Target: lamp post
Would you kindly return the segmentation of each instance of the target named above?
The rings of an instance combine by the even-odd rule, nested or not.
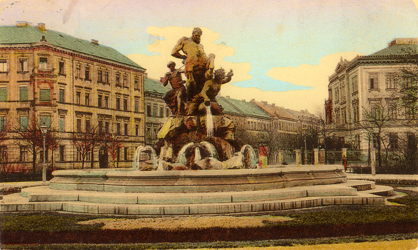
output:
[[[44,125],[43,124],[40,128],[42,134],[43,140],[43,162],[42,177],[42,181],[45,182],[46,182],[46,145],[45,147],[46,141],[46,136],[48,131],[48,127]]]

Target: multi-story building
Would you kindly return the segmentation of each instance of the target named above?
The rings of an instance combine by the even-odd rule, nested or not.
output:
[[[259,107],[265,112],[272,118],[272,127],[279,135],[280,140],[285,141],[291,141],[295,140],[298,130],[300,127],[300,123],[297,118],[286,110],[285,108],[277,106],[273,103],[274,104],[269,104],[264,101],[259,102],[254,100],[250,101],[255,105]]]
[[[144,83],[144,97],[146,117],[145,134],[145,140],[147,145],[154,145],[158,141],[157,136],[158,132],[164,123],[167,119],[166,118],[172,115],[170,110],[163,99],[162,100],[163,95],[171,89],[171,86],[168,85],[164,87],[162,83],[159,81],[148,78],[145,78]]]
[[[44,23],[34,27],[25,22],[20,22],[15,26],[0,26],[0,119],[3,124],[11,124],[15,130],[25,130],[33,116],[38,125],[45,125],[54,133],[59,145],[53,153],[47,154],[48,161],[53,163],[56,168],[80,168],[82,160],[78,149],[74,147],[71,139],[74,133],[89,131],[95,126],[100,133],[118,135],[123,146],[118,153],[119,167],[129,167],[131,163],[135,147],[145,142],[144,133],[145,120],[144,107],[144,81],[145,69],[110,47],[100,45],[98,40],[86,41],[55,31],[47,30]],[[2,148],[6,147],[9,163],[31,164],[32,160],[30,148],[17,139],[17,132],[8,134],[9,139],[2,143]],[[87,155],[85,166],[89,166],[92,161],[94,168],[106,167],[109,160],[107,147],[94,148],[93,153]],[[42,157],[37,156],[37,161],[41,161]]]
[[[387,144],[397,145],[399,136],[409,132],[408,127],[402,125],[399,120],[403,119],[402,114],[397,112],[397,108],[398,98],[396,94],[399,89],[398,83],[400,70],[406,67],[417,65],[417,38],[402,38],[391,41],[388,47],[370,55],[366,56],[359,56],[350,61],[341,59],[336,68],[335,73],[330,76],[328,88],[329,96],[325,103],[325,107],[327,124],[329,130],[340,139],[340,144],[350,144],[352,147],[364,150],[368,150],[370,146],[370,140],[374,137],[369,135],[361,125],[364,120],[364,114],[371,111],[378,106],[385,106],[391,121],[384,125],[384,131]]]

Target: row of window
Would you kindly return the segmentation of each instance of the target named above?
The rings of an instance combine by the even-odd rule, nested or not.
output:
[[[155,104],[151,105],[152,104],[147,104],[146,109],[146,113],[148,117],[164,117],[164,111],[165,113],[165,117],[166,117],[170,116],[170,112],[169,108],[164,108],[164,106]]]
[[[39,101],[42,102],[51,102],[51,90],[49,89],[39,89]],[[23,86],[19,87],[19,101],[28,101],[28,87],[26,86]],[[8,89],[5,87],[0,87],[0,102],[4,102],[8,101]]]
[[[19,162],[30,162],[33,160],[29,155],[29,146],[19,146]],[[130,161],[129,156],[129,147],[124,147],[117,150],[117,154],[116,159],[118,161],[124,160],[125,161]],[[10,160],[8,156],[8,146],[0,146],[0,163],[4,163]],[[58,162],[65,162],[65,154],[66,150],[64,145],[60,145],[58,148],[59,156]],[[76,161],[82,161],[83,156],[80,148],[77,148],[76,157]],[[91,152],[88,152],[84,160],[86,162],[91,161]],[[39,158],[42,162],[44,152],[43,150],[39,150]],[[47,149],[46,153],[45,158],[48,162],[49,156],[49,152]]]
[[[83,130],[82,124],[82,120],[83,119],[79,118],[76,120],[76,124],[77,132],[80,133],[87,132],[87,133],[91,132],[93,128],[92,127],[90,120],[87,119],[85,122],[85,129]],[[99,133],[103,133],[107,134],[112,133],[111,128],[112,124],[108,121],[104,121],[100,120],[99,122],[98,120],[97,131]],[[129,127],[128,123],[116,123],[116,129],[115,133],[118,135],[129,135]],[[66,132],[60,127],[64,128],[64,119],[66,118],[61,117],[60,120],[59,124],[60,128],[60,132]],[[134,134],[135,136],[139,136],[139,124],[136,124]]]
[[[83,67],[79,64],[77,64],[75,70],[75,79],[83,79],[88,81],[92,81],[91,73],[92,75],[92,66],[87,65]],[[115,81],[115,86],[124,87],[129,88],[129,78],[127,73],[116,72],[114,77]],[[110,84],[110,70],[102,68],[98,68],[97,73],[97,83]],[[18,72],[27,72],[29,71],[27,58],[20,58],[18,61]],[[39,57],[39,70],[48,70],[48,57]],[[5,59],[0,59],[0,73],[5,73],[9,71],[8,61]],[[66,77],[65,66],[65,62],[61,60],[58,64],[58,74]],[[137,76],[134,80],[134,89],[139,90],[140,88],[140,81]]]
[[[334,93],[333,100],[334,98],[334,103],[339,103],[340,101],[345,104],[347,98],[345,81],[342,81],[341,83],[334,88]],[[396,89],[398,84],[398,79],[396,74],[394,73],[388,73],[385,75],[385,79],[386,89],[388,90],[392,89]],[[379,90],[379,74],[377,73],[370,73],[369,76],[368,82],[368,86],[369,90]],[[351,78],[352,91],[352,95],[354,95],[358,93],[358,79],[357,75],[356,75]]]
[[[28,59],[26,58],[19,58],[18,63],[18,72],[27,72],[29,71],[28,66]],[[5,73],[9,71],[9,69],[8,64],[6,59],[0,59],[0,73]]]

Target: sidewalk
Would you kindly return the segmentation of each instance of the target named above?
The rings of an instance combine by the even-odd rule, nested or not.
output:
[[[405,187],[407,186],[411,188],[408,188],[414,191],[418,191],[418,175],[405,175],[383,174],[378,174],[374,175],[368,174],[358,174],[346,173],[348,181],[349,180],[366,180],[373,181],[378,185],[386,185],[395,184],[400,185]]]
[[[21,188],[33,187],[38,186],[47,186],[49,182],[35,181],[31,182],[8,182],[0,183],[0,192],[4,192],[10,190]]]

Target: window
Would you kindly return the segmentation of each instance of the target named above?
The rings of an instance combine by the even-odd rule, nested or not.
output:
[[[334,98],[333,98],[336,104],[337,103],[339,102],[339,90],[337,86],[334,90]]]
[[[102,100],[103,96],[102,95],[98,95],[98,107],[102,107]]]
[[[51,90],[49,89],[40,89],[39,92],[39,98],[40,102],[51,102]]]
[[[65,158],[65,154],[64,156],[65,151],[65,147],[64,145],[60,145],[59,148],[59,160],[60,162],[64,162]]]
[[[120,73],[116,73],[115,80],[115,82],[116,86],[120,86]]]
[[[139,80],[140,79],[136,78],[134,80],[134,88],[135,90],[139,90],[140,88],[139,84]]]
[[[139,112],[139,99],[137,98],[135,98],[134,109],[135,112]]]
[[[43,57],[39,58],[39,69],[41,70],[45,70],[47,69],[47,65],[48,61],[47,58]]]
[[[105,122],[105,133],[108,134],[110,133],[110,123],[109,122]]]
[[[115,124],[117,125],[117,133],[116,131],[117,135],[121,135],[121,127],[120,123]]]
[[[104,83],[108,84],[109,82],[109,72],[105,71],[104,76]]]
[[[389,148],[392,152],[393,151],[398,149],[398,134],[396,133],[389,133]]]
[[[90,106],[90,97],[89,99],[90,94],[88,93],[86,93],[85,96],[85,106]]]
[[[65,132],[65,119],[64,117],[60,117],[59,120],[59,132]]]
[[[76,67],[75,78],[78,79],[76,78],[81,78],[81,68],[80,64],[77,64]]]
[[[98,123],[98,131],[101,135],[103,132],[103,121],[100,120]]]
[[[81,101],[81,92],[76,92],[76,104],[80,105]]]
[[[120,99],[118,96],[116,99],[116,110],[120,110]]]
[[[124,125],[124,135],[128,135],[128,125],[126,122]]]
[[[153,105],[152,114],[152,116],[156,117],[157,115],[157,105]]]
[[[391,73],[390,73],[386,75],[386,89],[396,89],[397,84],[395,74]]]
[[[117,157],[116,157],[118,162],[119,160],[120,162],[120,148],[117,148],[117,152],[115,153],[117,153]]]
[[[28,117],[26,116],[21,116],[20,119],[20,131],[26,131],[28,127]]]
[[[391,100],[393,101],[388,101],[388,114],[391,119],[397,119],[397,101],[395,100]]]
[[[128,101],[129,100],[125,99],[123,101],[123,110],[127,111],[128,109]]]
[[[160,107],[160,111],[159,116],[162,117],[164,116],[164,108],[162,107]]]
[[[0,87],[0,102],[6,102],[7,100],[7,88],[3,87]]]
[[[77,147],[76,161],[82,161],[82,149],[79,147]]]
[[[104,103],[105,107],[105,108],[109,108],[109,96],[105,96],[104,98],[105,104]]]
[[[0,116],[0,131],[4,131],[6,129],[7,121],[6,117],[4,116]]]
[[[91,131],[91,124],[90,120],[86,120],[85,127],[85,129],[86,133],[90,133]]]
[[[82,127],[81,123],[82,123],[81,119],[77,119],[76,121],[76,125],[77,127],[76,128],[78,133],[81,133],[82,131]]]
[[[369,77],[369,85],[370,83],[369,88],[371,90],[377,90],[379,86],[378,85],[378,74],[370,74]]]
[[[44,153],[43,149],[40,149],[39,155],[40,157],[39,159],[42,163],[44,159],[43,156],[44,158]],[[46,149],[45,162],[48,162],[48,149]]]
[[[103,78],[101,77],[103,77],[102,72],[102,70],[98,70],[98,78],[97,82],[102,83],[103,82]]]
[[[86,156],[86,160],[85,158],[86,161],[91,161],[91,158],[92,152],[87,152],[85,156]]]
[[[138,136],[139,134],[139,125],[135,125],[135,136]]]
[[[29,160],[28,150],[27,146],[20,146],[20,162],[25,162]]]
[[[64,64],[64,62],[62,61],[60,62],[59,63],[59,75],[65,75]]]
[[[8,72],[8,65],[6,60],[4,59],[0,59],[0,72]]]
[[[128,161],[128,147],[124,147],[124,160],[127,161]]]
[[[51,117],[49,116],[40,116],[39,121],[40,126],[45,126],[49,128],[51,127]]]
[[[28,60],[26,59],[23,58],[19,59],[19,72],[28,72]]]
[[[166,117],[169,117],[170,115],[170,111],[167,107],[166,109]]]
[[[65,90],[63,89],[59,89],[59,102],[64,103],[65,101]]]
[[[25,87],[20,87],[19,90],[19,100],[22,101],[28,101],[28,87],[24,86]]]
[[[151,109],[151,105],[147,105],[147,116],[151,116],[150,117],[152,116]]]
[[[7,146],[0,146],[0,162],[5,163],[7,162],[8,158],[7,150]]]
[[[124,75],[123,78],[123,87],[128,87],[128,79],[127,75]]]
[[[90,68],[91,67],[87,66],[85,68],[85,80],[91,80],[90,77]]]

